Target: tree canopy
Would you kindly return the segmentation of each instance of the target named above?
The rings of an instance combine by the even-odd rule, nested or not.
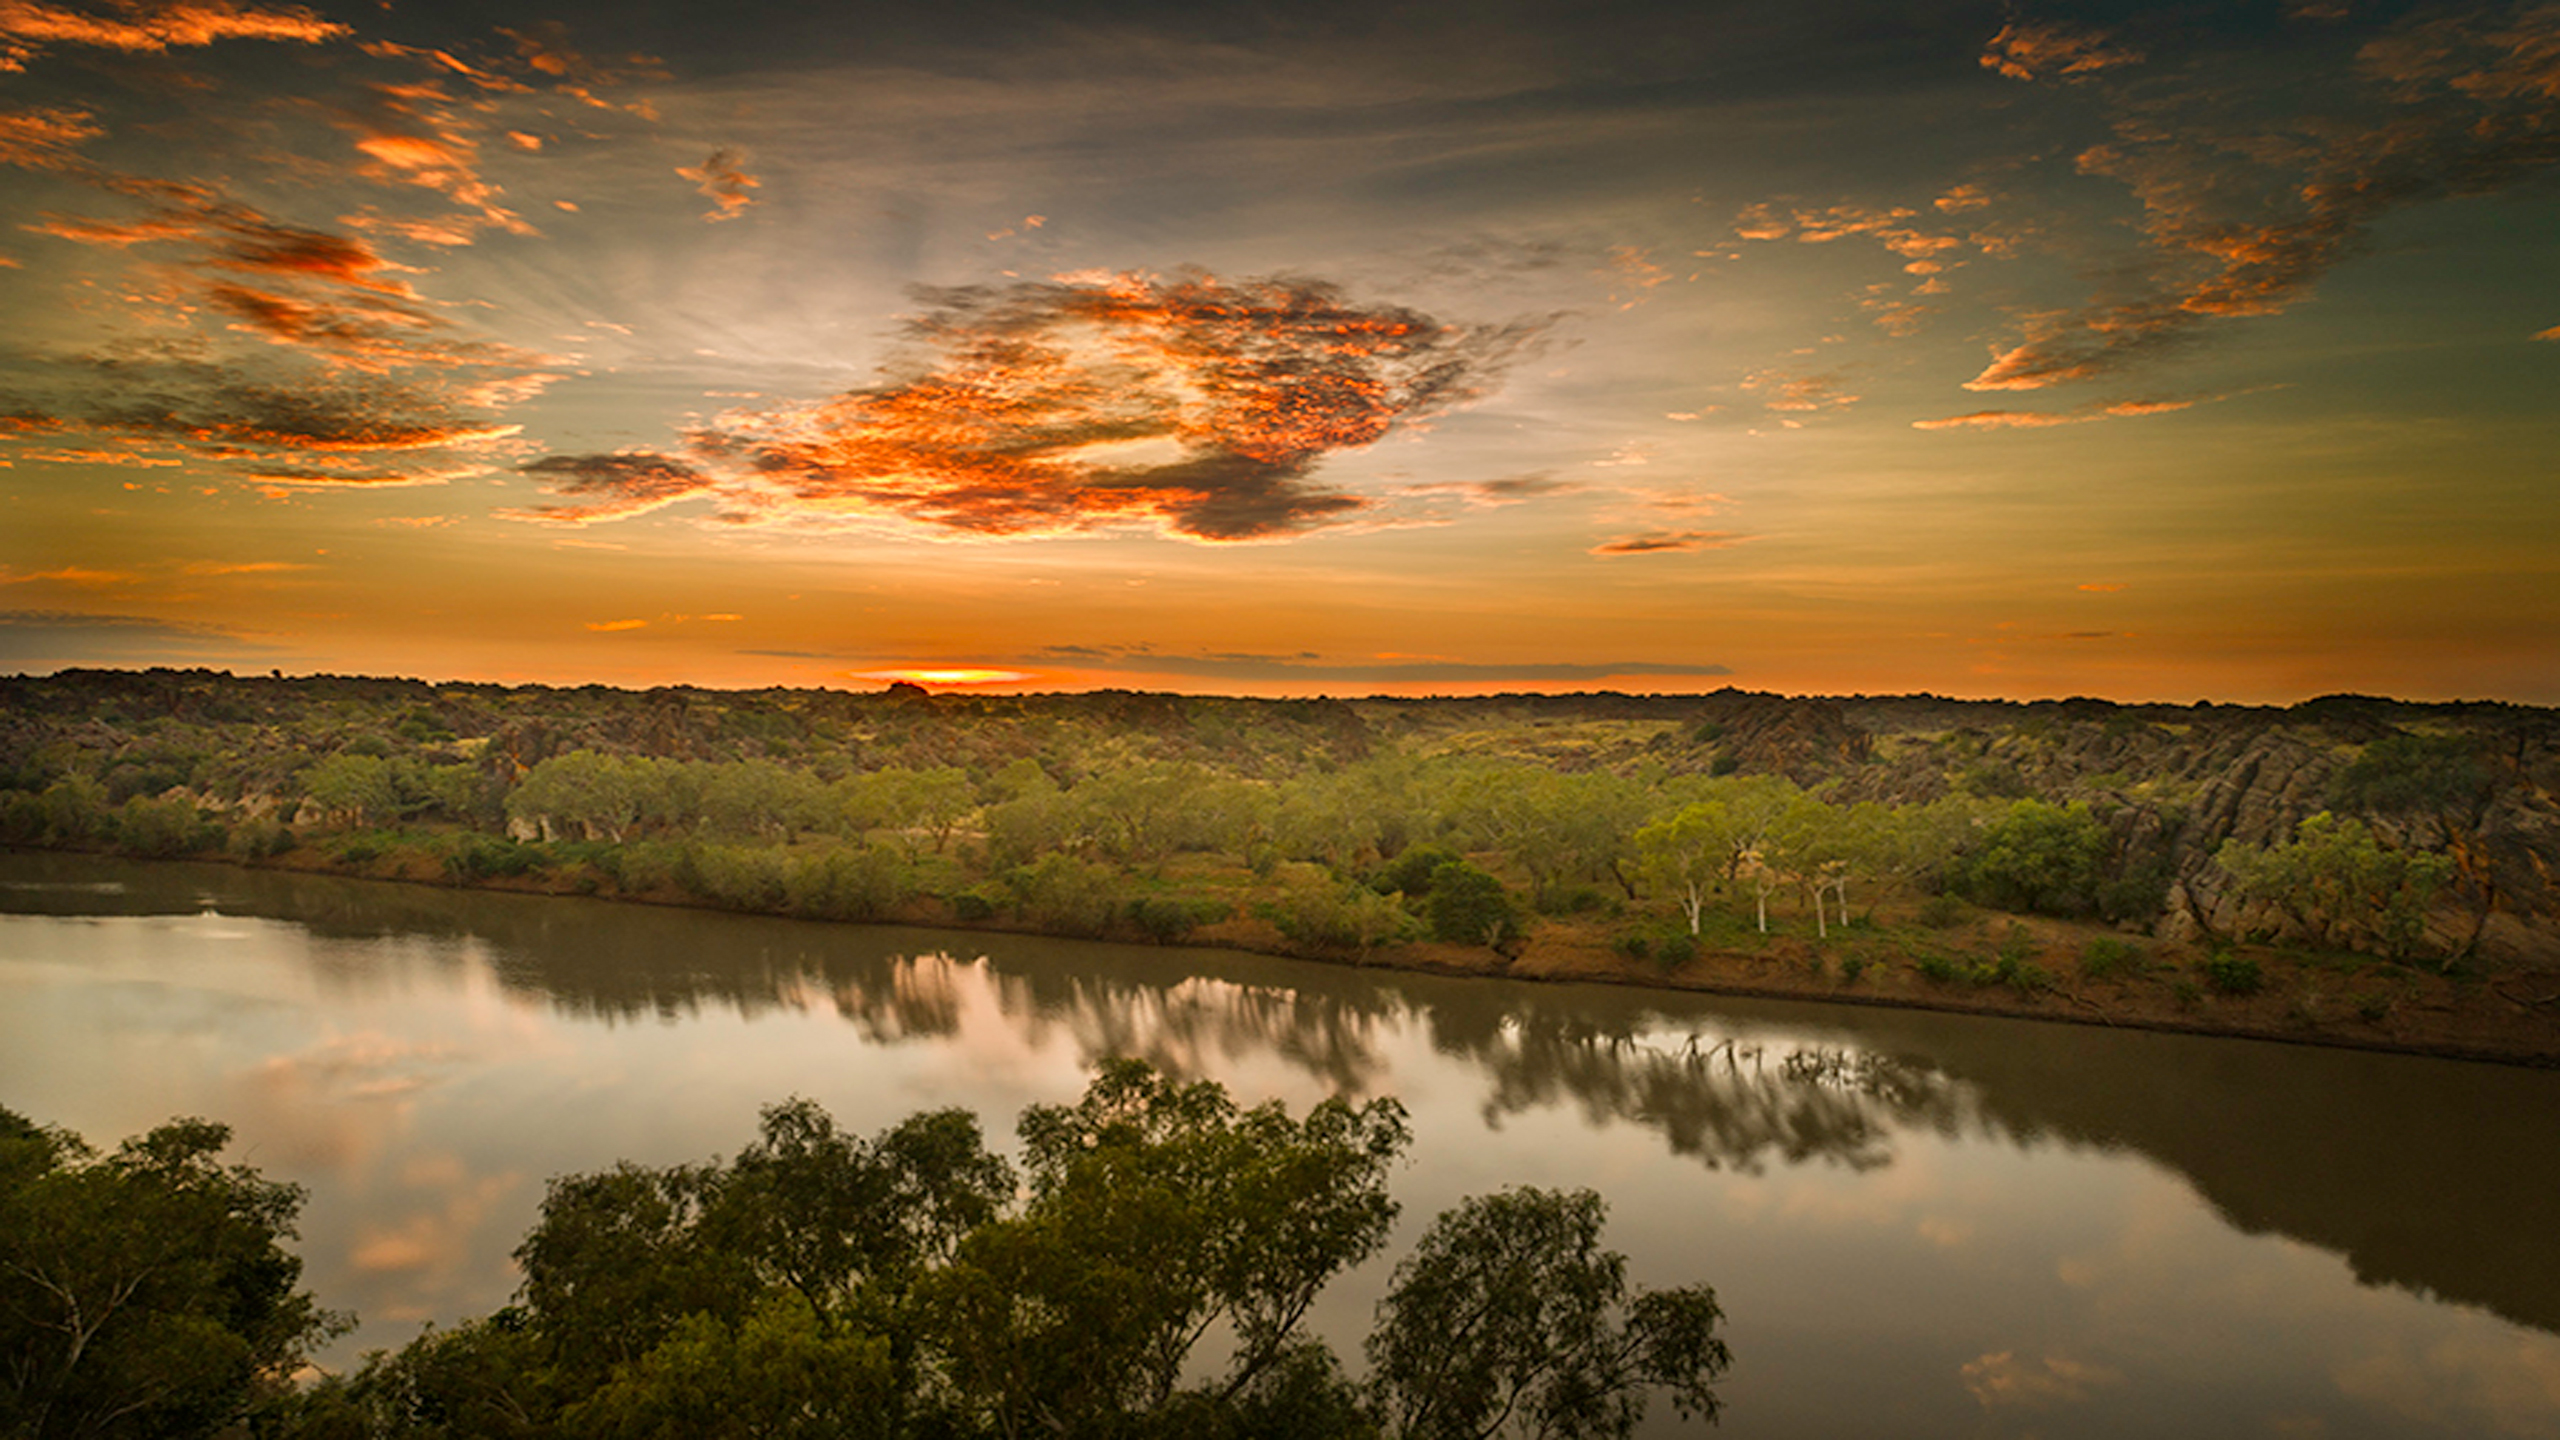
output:
[[[1667,1388],[1683,1415],[1715,1416],[1713,1382],[1729,1365],[1710,1289],[1630,1292],[1623,1257],[1599,1248],[1603,1206],[1596,1193],[1523,1190],[1471,1201],[1437,1220],[1395,1276],[1367,1348],[1373,1374],[1355,1381],[1306,1323],[1327,1282],[1383,1249],[1398,1211],[1387,1182],[1411,1137],[1395,1100],[1328,1100],[1295,1117],[1277,1102],[1242,1107],[1217,1083],[1176,1081],[1135,1060],[1111,1060],[1076,1103],[1033,1107],[1021,1116],[1019,1165],[986,1149],[974,1118],[956,1110],[921,1114],[868,1139],[847,1134],[805,1098],[766,1107],[757,1138],[733,1162],[615,1169],[555,1180],[518,1257],[527,1275],[516,1306],[418,1340],[311,1391],[282,1433],[310,1440],[363,1436],[1293,1437],[1392,1440],[1503,1436],[1614,1437],[1632,1433],[1651,1388]]]

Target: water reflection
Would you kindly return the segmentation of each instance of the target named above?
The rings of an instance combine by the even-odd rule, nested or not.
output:
[[[992,1022],[1028,1051],[1065,1038],[1082,1057],[1135,1053],[1179,1074],[1222,1074],[1241,1061],[1275,1059],[1327,1090],[1361,1095],[1383,1087],[1396,1038],[1416,1033],[1481,1079],[1480,1108],[1489,1121],[1570,1105],[1590,1124],[1640,1127],[1673,1154],[1744,1174],[1820,1163],[1860,1174],[1892,1166],[1906,1137],[1923,1134],[2138,1153],[2181,1174],[2240,1231],[2281,1234],[2346,1256],[2359,1280],[2476,1305],[2541,1329],[2560,1330],[2560,1238],[2542,1218],[2560,1187],[2560,1075],[2390,1056],[1891,1011],[1742,1002],[1583,986],[1535,986],[1308,966],[1219,952],[791,922],[178,865],[135,866],[70,856],[0,856],[0,911],[66,915],[237,915],[282,919],[349,946],[315,950],[318,982],[350,993],[485,967],[512,1002],[619,1026],[663,1025],[706,1014],[832,1013],[875,1047],[954,1039]],[[331,1065],[382,1088],[421,1084],[452,1057],[370,1055],[362,1037],[342,1037],[338,1050],[279,1061],[273,1085],[308,1084]],[[384,1265],[436,1249],[437,1228],[469,1224],[486,1195],[384,1230],[365,1253]],[[2004,1394],[2060,1384],[2055,1372],[1989,1356],[1966,1383]],[[356,943],[398,938],[396,966]]]

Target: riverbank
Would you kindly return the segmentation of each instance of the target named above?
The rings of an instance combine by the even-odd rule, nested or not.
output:
[[[1713,927],[1693,955],[1631,955],[1623,925],[1603,913],[1542,917],[1510,953],[1424,940],[1353,949],[1292,939],[1248,902],[1179,936],[1182,943],[1333,964],[1447,975],[1615,985],[1751,997],[1924,1010],[2391,1052],[2560,1069],[2560,974],[2517,969],[2433,971],[2362,955],[2245,944],[2187,945],[2049,918],[1941,905],[1883,906],[1815,936],[1793,916],[1766,935],[1728,923]],[[262,859],[192,856],[245,869],[272,869],[441,887],[591,898],[708,911],[742,909],[709,904],[669,883],[629,888],[587,864],[465,879],[419,854],[394,852],[351,862],[336,851],[304,846]],[[1070,929],[1032,924],[1011,913],[965,914],[943,897],[919,893],[859,922],[1143,942],[1150,938],[1125,924]],[[1194,883],[1250,880],[1238,873],[1183,876]]]

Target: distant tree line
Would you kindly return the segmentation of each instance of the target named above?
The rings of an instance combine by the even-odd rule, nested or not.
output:
[[[1841,783],[1738,770],[1710,724],[1608,767],[1475,751],[1463,729],[1428,747],[1353,736],[1333,709],[1133,697],[1048,697],[1059,705],[939,736],[931,703],[896,699],[789,740],[775,715],[724,729],[727,745],[766,753],[694,758],[558,743],[549,731],[504,722],[426,707],[369,711],[353,700],[303,729],[335,746],[287,766],[266,749],[221,748],[233,729],[160,720],[110,753],[56,740],[0,759],[0,841],[168,856],[221,852],[252,861],[310,845],[339,862],[479,882],[548,871],[601,890],[832,919],[947,916],[1077,934],[1174,941],[1228,917],[1257,915],[1306,950],[1354,955],[1421,938],[1514,951],[1543,916],[1604,912],[1659,958],[1786,924],[1822,939],[1889,897],[1949,896],[1997,910],[2133,925],[2159,916],[2174,878],[2175,811],[2019,794],[2016,773],[1953,749],[1950,781],[1934,799],[1901,803],[1843,798]],[[2330,785],[2330,809],[2272,844],[2225,846],[2210,877],[2245,903],[2248,928],[2403,958],[2460,948],[2429,939],[2429,915],[2450,886],[2486,887],[2481,815],[2490,775],[2466,738],[2393,734],[2370,744]],[[654,721],[681,739],[692,710]],[[954,763],[891,763],[892,755],[950,755]],[[1178,746],[1160,729],[1182,719]]]

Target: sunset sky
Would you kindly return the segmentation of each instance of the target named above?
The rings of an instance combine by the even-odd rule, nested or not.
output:
[[[0,672],[162,664],[558,683],[869,686],[911,672],[1039,690],[1112,686],[1262,694],[1714,689],[2281,702],[2337,691],[2560,703],[2560,4],[1514,3],[607,5],[0,0]]]

